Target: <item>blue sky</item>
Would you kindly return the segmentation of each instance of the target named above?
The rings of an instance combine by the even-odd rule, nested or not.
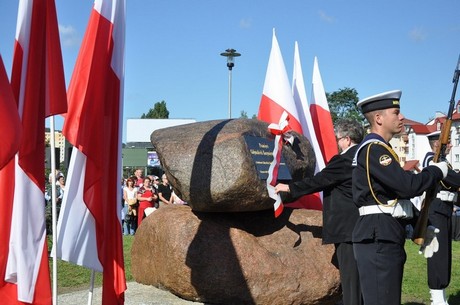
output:
[[[200,121],[228,118],[228,71],[225,58],[219,54],[228,48],[234,48],[243,55],[236,59],[232,75],[232,116],[238,118],[242,109],[250,116],[257,113],[262,92],[271,45],[272,29],[275,28],[289,78],[292,74],[294,42],[298,40],[307,94],[310,99],[313,61],[317,55],[325,90],[331,92],[347,87],[355,88],[361,98],[389,90],[401,89],[403,93],[401,102],[402,112],[407,118],[425,123],[438,111],[446,112],[452,91],[452,77],[460,51],[460,1],[454,0],[427,1],[399,0],[374,1],[336,0],[323,1],[315,0],[236,0],[232,1],[210,0],[127,0],[124,118],[136,118],[153,107],[154,103],[165,99],[171,118],[191,118]],[[70,81],[72,71],[93,3],[89,0],[56,0],[66,78],[66,83]],[[0,49],[7,71],[11,71],[11,63],[18,5],[17,1],[5,0],[0,2]]]

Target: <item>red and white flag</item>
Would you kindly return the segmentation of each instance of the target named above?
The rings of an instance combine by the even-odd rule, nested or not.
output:
[[[126,288],[123,255],[123,247],[119,214],[120,193],[119,188],[121,161],[121,140],[124,70],[125,10],[125,0],[96,0],[93,8],[68,90],[69,105],[63,128],[63,134],[74,147],[67,177],[66,187],[58,223],[58,241],[56,251],[58,257],[103,273],[102,305],[124,304],[124,292]]]
[[[22,124],[22,135],[19,149],[13,162],[2,169],[0,184],[6,186],[6,190],[1,192],[2,203],[5,207],[1,213],[8,213],[6,217],[10,217],[10,221],[2,222],[1,242],[2,246],[0,297],[2,304],[51,304],[51,289],[48,260],[48,251],[46,239],[44,201],[45,175],[44,171],[45,149],[45,116],[66,112],[66,104],[65,84],[55,5],[53,0],[20,0],[19,5],[11,84],[17,103],[17,108]],[[6,253],[4,243],[9,243]],[[7,240],[5,232],[9,233]]]
[[[264,86],[258,114],[258,119],[269,123],[278,123],[284,112],[288,115],[290,128],[300,134],[304,134],[300,115],[294,99],[293,95],[278,42],[276,38],[275,31],[273,31],[272,46],[269,59]],[[306,208],[321,209],[322,205],[319,195],[305,196],[300,199],[303,203],[290,204],[290,206],[301,206]]]
[[[1,149],[0,162],[0,183],[2,183],[2,189],[0,193],[0,204],[2,211],[0,214],[0,222],[3,228],[0,232],[0,299],[7,300],[6,304],[18,304],[17,297],[17,285],[4,281],[9,249],[9,244],[14,188],[14,179],[10,178],[14,176],[15,156],[19,148],[22,127],[19,116],[17,106],[1,57],[0,58],[0,120],[2,122],[2,128],[8,128],[5,132],[0,133],[1,140],[0,151]]]
[[[13,93],[3,62],[1,55],[0,58],[0,122],[2,122],[2,131],[0,134],[0,169],[4,167],[14,156],[17,152],[19,148],[22,128],[16,102]]]
[[[270,123],[278,123],[284,111],[286,111],[289,117],[289,124],[291,129],[301,134],[303,134],[298,112],[292,95],[291,88],[278,42],[275,33],[273,29],[272,45],[265,80],[263,91],[258,113],[258,119]]]
[[[315,131],[310,111],[305,88],[302,70],[299,50],[297,41],[295,42],[294,65],[293,71],[292,92],[297,109],[299,114],[300,120],[302,126],[303,134],[309,141],[314,151],[316,159],[316,164],[315,173],[319,172],[325,167],[325,163],[322,154]]]
[[[338,147],[337,147],[334,129],[325,91],[319,69],[317,58],[315,56],[314,62],[312,82],[312,96],[310,110],[315,131],[324,160],[326,165],[332,157],[338,153]]]
[[[296,107],[293,99],[287,74],[279,45],[275,34],[275,30],[273,29],[272,43],[262,96],[259,108],[258,119],[266,122],[270,124],[281,124],[284,116],[289,119],[289,126],[291,130],[302,133],[302,129]],[[274,194],[274,187],[277,181],[277,173],[269,172],[269,179],[267,179],[267,189],[269,194],[275,201],[274,206],[275,212],[275,216],[279,216],[283,209],[279,194]],[[272,165],[269,169],[277,169],[277,166]],[[278,152],[278,163],[281,156]],[[275,146],[279,145],[275,139]]]
[[[297,40],[295,43],[294,62],[292,84],[292,93],[299,116],[299,120],[302,127],[303,134],[309,141],[315,154],[316,163],[315,174],[323,169],[325,165],[323,157],[316,135],[309,108],[304,82],[298,45]],[[322,193],[309,194],[286,206],[293,207],[315,209],[322,210]]]

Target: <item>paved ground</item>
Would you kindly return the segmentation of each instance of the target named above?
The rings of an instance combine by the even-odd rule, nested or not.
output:
[[[194,302],[184,300],[174,295],[167,291],[156,288],[152,286],[143,285],[135,282],[127,282],[128,289],[125,293],[125,305],[205,305],[204,303]],[[71,305],[79,305],[88,304],[88,291],[79,291],[65,294],[58,295],[58,304]],[[97,305],[101,304],[101,288],[95,288],[93,292],[93,299],[92,304]]]
[[[212,305],[212,304],[188,301],[180,298],[167,291],[156,288],[152,286],[144,285],[134,282],[127,282],[128,289],[125,293],[125,305]],[[88,304],[88,291],[78,291],[70,293],[58,295],[58,304],[69,305],[81,305]],[[93,295],[92,305],[101,305],[101,288],[94,288]],[[342,305],[342,303],[338,303],[337,305]]]

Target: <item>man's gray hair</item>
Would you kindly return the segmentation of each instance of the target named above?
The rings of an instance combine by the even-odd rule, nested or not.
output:
[[[351,141],[356,144],[360,143],[363,139],[364,133],[364,128],[361,123],[353,119],[340,119],[336,121],[335,127],[335,131],[336,135],[340,135],[342,137],[346,136],[350,137]]]

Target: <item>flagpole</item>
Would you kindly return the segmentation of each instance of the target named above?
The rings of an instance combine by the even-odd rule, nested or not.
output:
[[[90,284],[88,298],[88,303],[86,304],[91,305],[92,303],[93,292],[94,286],[95,273],[94,269],[91,269],[91,273]]]
[[[53,305],[57,305],[57,258],[56,253],[57,231],[57,224],[56,197],[56,175],[55,152],[55,136],[54,115],[50,117],[50,152],[51,174],[51,182],[52,214],[52,249],[51,254],[53,259],[52,278],[52,293]]]

